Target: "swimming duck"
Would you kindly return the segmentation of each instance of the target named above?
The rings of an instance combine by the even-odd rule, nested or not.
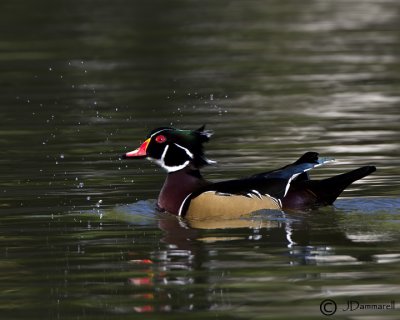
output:
[[[334,160],[330,158],[322,158],[315,152],[307,152],[294,162],[279,169],[260,173],[244,178],[213,183],[206,180],[201,176],[200,169],[204,166],[215,163],[204,156],[203,144],[209,141],[213,131],[206,130],[204,125],[196,130],[183,130],[171,127],[162,127],[152,130],[140,147],[133,151],[125,153],[122,157],[126,159],[137,159],[146,158],[153,161],[167,171],[167,176],[158,198],[157,205],[159,209],[189,219],[234,219],[255,211],[264,209],[279,210],[302,210],[332,204],[345,188],[355,181],[368,175],[376,170],[375,166],[365,166],[349,172],[321,180],[311,180],[307,171]]]

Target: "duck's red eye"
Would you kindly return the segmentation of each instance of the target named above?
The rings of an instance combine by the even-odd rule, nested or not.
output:
[[[158,143],[163,143],[168,139],[163,135],[159,135],[155,137],[155,141]]]

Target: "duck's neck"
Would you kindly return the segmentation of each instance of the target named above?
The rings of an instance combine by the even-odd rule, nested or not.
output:
[[[158,199],[157,205],[160,210],[169,212],[173,214],[178,214],[181,205],[185,198],[190,194],[206,184],[207,183],[202,177],[198,169],[185,168],[175,172],[168,173],[167,177],[161,190]]]

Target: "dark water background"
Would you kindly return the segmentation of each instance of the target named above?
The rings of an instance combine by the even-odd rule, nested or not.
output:
[[[55,1],[1,0],[0,7],[0,315],[1,319],[154,319],[292,319],[321,319],[320,302],[329,298],[338,304],[335,318],[352,319],[397,319],[400,314],[400,218],[400,142],[400,4],[397,0],[179,1]],[[209,180],[238,177],[287,164],[309,149],[337,159],[337,163],[314,171],[315,177],[324,177],[367,164],[375,164],[379,171],[354,185],[333,206],[304,214],[267,213],[250,218],[237,228],[198,230],[154,210],[154,202],[165,174],[148,162],[124,162],[117,155],[137,147],[151,128],[167,125],[193,129],[205,123],[216,133],[207,147],[209,157],[219,164],[203,171]],[[343,310],[349,300],[367,304],[397,302],[396,310]]]

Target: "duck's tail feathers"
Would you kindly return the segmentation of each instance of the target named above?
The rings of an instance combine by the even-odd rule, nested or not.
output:
[[[331,205],[336,199],[349,185],[358,180],[363,178],[376,170],[376,166],[365,166],[355,170],[329,178],[322,180],[311,180],[307,181],[307,187],[310,191],[316,195],[319,204],[324,205]]]

